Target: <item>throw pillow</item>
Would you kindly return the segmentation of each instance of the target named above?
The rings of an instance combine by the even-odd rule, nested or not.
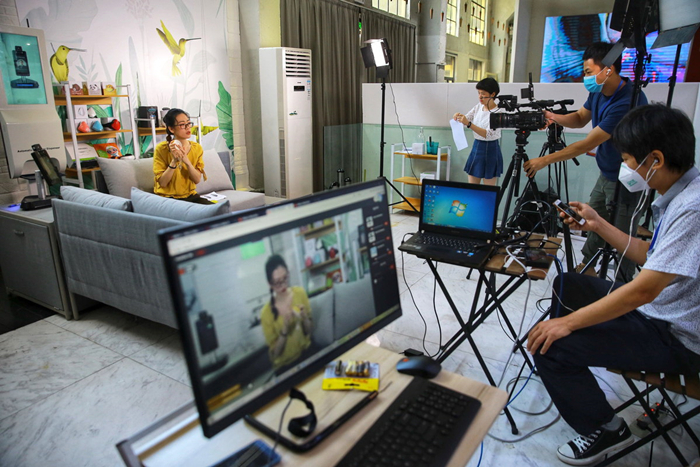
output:
[[[206,182],[203,177],[196,189],[198,194],[206,194],[215,191],[234,190],[231,180],[231,176],[228,173],[218,153],[212,149],[203,151],[204,170],[207,176]]]
[[[97,161],[106,183],[109,193],[113,195],[125,198],[129,198],[131,194],[131,188],[136,187],[143,191],[152,193],[154,184],[153,166],[153,162],[152,158],[147,158],[135,160],[111,159],[98,157]]]
[[[134,212],[147,215],[154,216],[183,221],[192,222],[228,213],[229,211],[229,201],[227,200],[215,204],[207,205],[199,204],[163,197],[155,194],[147,193],[136,188],[131,188],[131,200]]]
[[[102,193],[96,191],[88,190],[76,187],[66,186],[62,186],[60,189],[61,198],[65,200],[82,204],[124,211],[132,211],[132,204],[130,200],[125,198]]]
[[[332,343],[334,339],[333,331],[334,311],[333,307],[334,305],[333,288],[309,298],[313,322],[313,328],[312,339],[314,343],[320,346],[326,346]]]
[[[372,285],[368,274],[364,278],[353,282],[345,282],[337,283],[333,285],[336,312],[334,324],[334,336],[337,339],[371,320],[375,317],[375,311],[372,290]]]

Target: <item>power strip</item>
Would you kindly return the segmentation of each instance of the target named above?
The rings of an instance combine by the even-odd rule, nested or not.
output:
[[[644,411],[629,428],[637,437],[642,437],[656,430],[656,427],[648,414]],[[668,408],[662,406],[658,403],[651,406],[652,412],[652,416],[655,416],[662,426],[663,426],[675,419],[674,417]]]

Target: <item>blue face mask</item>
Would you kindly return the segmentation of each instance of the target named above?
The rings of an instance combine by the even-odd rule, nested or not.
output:
[[[603,83],[599,84],[597,82],[597,76],[604,70],[600,70],[596,75],[589,76],[585,76],[583,80],[584,86],[589,92],[594,93],[601,92],[602,89],[609,76],[610,71],[608,68],[608,73]]]

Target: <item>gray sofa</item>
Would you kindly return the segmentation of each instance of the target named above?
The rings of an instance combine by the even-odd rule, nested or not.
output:
[[[264,205],[264,194],[233,191],[229,178],[230,191],[210,183],[220,183],[222,173],[228,178],[220,161],[218,166],[212,161],[210,153],[205,168],[210,186],[198,184],[198,192],[216,191],[226,196],[227,200],[210,206],[200,205],[160,197],[138,188],[152,188],[152,169],[148,168],[149,159],[132,161],[108,160],[100,161],[100,165],[111,194],[71,187],[61,187],[62,200],[54,200],[53,207],[67,286],[74,311],[80,297],[86,297],[135,315],[173,327],[177,326],[156,233],[161,229],[227,213],[231,210],[240,210]]]
[[[98,162],[100,169],[97,189],[103,192],[130,199],[131,188],[135,187],[150,194],[154,192],[153,159],[147,158],[136,160],[129,160],[98,158]],[[215,192],[226,197],[229,201],[231,212],[265,205],[264,194],[235,190],[232,184],[230,174],[230,165],[228,152],[217,153],[213,150],[205,150],[203,155],[204,169],[208,180],[203,179],[197,186],[197,193],[204,194]]]

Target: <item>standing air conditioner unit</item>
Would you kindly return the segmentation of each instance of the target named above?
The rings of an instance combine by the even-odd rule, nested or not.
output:
[[[266,195],[291,199],[313,193],[312,151],[311,60],[311,51],[307,49],[283,48],[260,48],[261,118],[265,189]]]

